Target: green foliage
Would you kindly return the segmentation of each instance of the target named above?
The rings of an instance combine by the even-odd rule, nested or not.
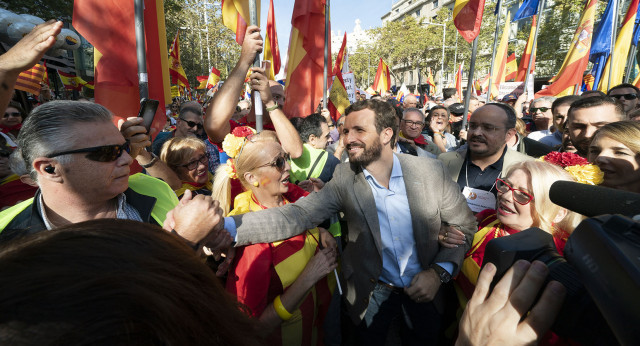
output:
[[[73,0],[5,0],[0,3],[0,7],[4,8],[18,14],[30,14],[42,18],[43,20],[56,19],[66,22],[70,22],[72,17],[73,7]]]

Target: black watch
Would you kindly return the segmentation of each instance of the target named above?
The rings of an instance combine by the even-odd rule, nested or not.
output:
[[[442,283],[448,283],[451,279],[451,274],[448,273],[444,268],[437,264],[433,264],[429,267],[432,269],[437,273]]]

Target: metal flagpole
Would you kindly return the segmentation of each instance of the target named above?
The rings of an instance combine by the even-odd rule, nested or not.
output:
[[[635,54],[636,56],[637,51],[637,47],[634,45],[632,45],[628,59],[627,64],[626,73],[624,77],[624,83],[628,83],[629,81],[631,72],[634,67],[633,65]]]
[[[324,58],[323,81],[323,94],[322,105],[323,109],[327,109],[327,87],[328,69],[329,39],[329,18],[330,0],[326,0],[325,9],[325,27]]]
[[[493,82],[492,78],[493,78],[494,63],[495,59],[497,44],[498,35],[500,22],[501,9],[503,0],[498,0],[498,7],[496,17],[496,29],[494,35],[494,41],[489,75],[489,82],[487,94],[487,102],[490,102],[491,95],[491,91]]]
[[[619,1],[615,0],[613,10],[614,15],[612,28],[611,45],[612,49],[609,58],[609,67],[608,74],[609,72],[608,79],[607,90],[605,90],[605,94],[609,88],[611,88],[613,61],[615,49],[615,44],[617,32],[618,18],[618,2]]]
[[[146,60],[144,24],[144,4],[143,0],[134,0],[135,33],[136,41],[136,48],[137,62],[139,85],[139,89],[140,99],[147,98],[149,97],[148,84],[148,77],[146,65]]]
[[[462,124],[462,128],[466,130],[467,120],[467,114],[468,114],[471,92],[473,85],[473,81],[475,66],[477,51],[477,47],[478,37],[476,37],[473,42],[472,49],[472,54],[469,69],[467,88],[467,92],[466,92],[464,100],[464,107]]]
[[[542,11],[544,7],[545,0],[541,0],[539,4],[538,12],[538,16],[536,26],[536,30],[534,35],[534,39],[531,51],[529,58],[523,89],[523,93],[527,94],[528,90],[528,84],[530,76],[533,59],[535,57],[537,45],[537,39],[539,31],[540,24],[542,21]]]
[[[253,92],[254,98],[255,111],[256,121],[256,130],[259,134],[263,129],[263,110],[261,97],[259,92],[255,91]],[[256,0],[249,0],[250,18],[250,25],[257,25],[257,11]],[[253,65],[255,67],[260,67],[260,59],[259,54],[256,54],[255,59]]]

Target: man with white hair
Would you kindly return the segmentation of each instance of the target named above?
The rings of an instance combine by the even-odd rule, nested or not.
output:
[[[535,125],[536,131],[530,133],[527,137],[537,141],[544,137],[552,134],[556,129],[552,127],[553,121],[552,105],[556,98],[551,96],[543,96],[532,101],[529,110]]]

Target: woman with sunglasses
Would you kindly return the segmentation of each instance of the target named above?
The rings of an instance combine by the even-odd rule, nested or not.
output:
[[[270,345],[312,345],[322,342],[322,327],[327,309],[331,300],[331,291],[335,285],[334,275],[328,275],[337,267],[335,242],[328,232],[313,228],[299,235],[279,242],[256,244],[238,248],[228,276],[226,286],[228,291],[237,296],[238,301],[246,307],[246,313],[258,320],[259,328]],[[290,167],[287,154],[276,140],[275,133],[267,130],[259,134],[241,133],[235,130],[227,135],[223,143],[223,148],[232,158],[217,170],[214,183],[214,197],[225,211],[230,208],[231,180],[238,179],[246,190],[235,198],[233,209],[228,216],[281,206],[290,202],[283,195],[288,191]]]
[[[204,141],[194,137],[174,137],[165,142],[161,150],[160,159],[162,161],[177,174],[182,183],[181,187],[175,191],[180,198],[186,190],[191,190],[194,195],[199,194],[211,195],[213,175],[208,171],[208,162],[209,158]]]
[[[15,141],[17,137],[22,124],[22,121],[26,114],[21,106],[18,102],[11,101],[9,105],[6,109],[4,115],[0,120],[0,131],[5,134],[9,136],[11,140]]]

